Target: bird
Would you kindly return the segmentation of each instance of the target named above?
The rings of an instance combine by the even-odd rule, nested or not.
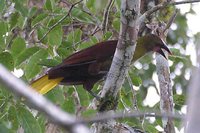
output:
[[[62,62],[62,63],[56,66],[51,68],[42,76],[31,83],[30,85],[33,89],[42,94],[44,94],[48,92],[53,89],[53,88],[59,84],[64,85],[83,85],[83,88],[88,91],[91,95],[96,96],[92,91],[91,91],[95,83],[96,83],[104,78],[107,74],[111,65],[115,50],[117,46],[118,40],[110,40],[108,41],[100,42],[95,45],[79,51],[69,56],[65,59]],[[160,54],[165,58],[167,59],[162,49],[166,50],[169,54],[172,54],[168,47],[166,45],[164,41],[157,36],[153,34],[148,34],[140,38],[137,41],[135,52],[133,56],[132,61],[133,62],[140,58],[151,51],[156,52]]]

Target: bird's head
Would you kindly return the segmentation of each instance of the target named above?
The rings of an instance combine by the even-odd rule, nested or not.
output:
[[[152,51],[156,52],[160,54],[165,58],[166,58],[166,57],[163,51],[161,50],[163,49],[167,51],[171,56],[172,53],[171,52],[164,41],[157,36],[153,34],[150,34],[146,35],[138,39],[137,43],[142,47],[144,48],[146,52],[148,52]]]

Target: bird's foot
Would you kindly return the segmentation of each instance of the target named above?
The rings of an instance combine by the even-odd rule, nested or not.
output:
[[[101,100],[101,97],[100,97],[92,91],[90,90],[88,90],[89,93],[99,101]]]
[[[98,74],[107,74],[109,72],[107,71],[99,71]]]

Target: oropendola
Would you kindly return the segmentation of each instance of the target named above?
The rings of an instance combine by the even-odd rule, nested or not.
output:
[[[97,43],[97,44],[90,47],[82,50],[71,55],[65,59],[64,59],[62,63],[52,68],[43,76],[31,83],[31,87],[33,88],[40,93],[43,94],[47,93],[49,91],[59,84],[72,85],[83,85],[84,89],[85,89],[94,96],[95,95],[91,91],[95,83],[102,79],[107,73],[109,71],[117,44],[118,40],[110,40],[112,41],[108,41]],[[132,61],[133,62],[135,61],[147,53],[151,51],[153,51],[159,53],[164,57],[166,58],[164,53],[163,53],[162,49],[164,49],[170,54],[171,54],[170,50],[168,48],[162,40],[157,36],[152,34],[148,34],[147,36],[141,37],[137,40],[137,43],[134,55]]]

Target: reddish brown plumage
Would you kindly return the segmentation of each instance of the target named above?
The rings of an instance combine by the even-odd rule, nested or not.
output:
[[[72,85],[78,85],[82,84],[85,89],[89,91],[93,88],[93,85],[104,77],[107,73],[110,67],[114,54],[117,44],[117,40],[111,40],[113,41],[108,41],[102,42],[85,49],[73,54],[65,59],[61,64],[52,68],[48,71],[46,75],[49,78],[42,78],[35,81],[32,85],[35,89],[42,93],[45,93],[52,89],[52,88],[60,82],[61,84]],[[154,35],[150,34],[138,39],[136,49],[133,58],[133,62],[144,55],[149,51],[153,51],[157,52],[161,54],[165,57],[164,54],[161,49],[162,48],[166,50],[170,53],[169,49],[168,49],[163,41],[158,37]]]
[[[117,40],[111,40],[113,41],[102,42],[95,45],[86,49],[80,51],[74,54],[73,54],[67,58],[59,65],[53,68],[48,71],[49,78],[52,79],[60,77],[64,77],[64,78],[61,82],[61,84],[74,85],[83,84],[84,88],[88,90],[92,89],[93,85],[98,81],[105,75],[105,71],[109,71],[108,70],[109,67],[106,66],[110,66],[111,60],[114,54],[116,48],[117,42]]]

